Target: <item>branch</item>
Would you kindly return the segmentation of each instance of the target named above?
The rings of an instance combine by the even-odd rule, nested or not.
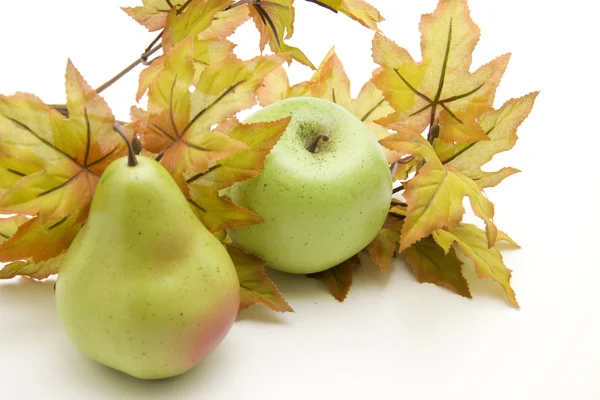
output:
[[[99,94],[111,86],[132,70],[136,67],[141,64],[148,65],[148,58],[162,48],[160,44],[155,47],[143,53],[139,58],[109,80],[97,88],[96,87],[96,92]]]

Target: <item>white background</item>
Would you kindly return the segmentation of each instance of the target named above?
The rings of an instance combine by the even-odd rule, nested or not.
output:
[[[167,398],[292,400],[297,399],[591,399],[600,399],[600,314],[598,238],[600,220],[596,153],[599,146],[597,41],[600,37],[594,3],[586,0],[555,1],[471,0],[472,16],[483,32],[474,57],[474,67],[508,51],[514,54],[497,96],[497,105],[534,90],[542,90],[533,112],[519,130],[520,140],[514,150],[497,157],[492,166],[510,165],[524,170],[487,194],[497,204],[496,224],[522,244],[523,250],[505,252],[505,261],[514,271],[513,284],[523,310],[511,309],[500,290],[490,282],[475,280],[472,268],[465,267],[475,299],[468,300],[432,285],[419,285],[401,260],[384,274],[365,261],[345,304],[334,301],[317,281],[272,274],[296,313],[280,315],[258,306],[244,313],[221,346],[201,366],[178,378],[155,382],[139,381],[89,361],[67,340],[56,316],[52,284],[19,279],[0,285],[0,399],[58,398],[65,399]],[[68,56],[92,85],[98,85],[137,57],[153,37],[124,14],[117,6],[138,4],[132,0],[81,1],[77,0],[2,1],[0,93],[11,94],[17,90],[35,93],[48,102],[63,102],[64,72]],[[334,44],[357,91],[373,70],[370,54],[371,32],[341,15],[333,15],[313,5],[297,0],[297,32],[291,43],[299,45],[316,65]],[[372,0],[388,20],[380,26],[384,33],[419,58],[418,18],[435,8],[436,0]],[[135,73],[104,93],[118,118],[127,119],[136,88]],[[250,25],[233,38],[242,45],[239,54],[247,58],[256,52],[257,35]],[[292,68],[293,80],[310,78],[310,69],[297,66]]]

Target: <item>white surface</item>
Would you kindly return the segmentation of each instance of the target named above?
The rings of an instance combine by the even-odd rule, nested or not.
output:
[[[504,253],[507,265],[515,270],[513,283],[523,310],[515,311],[504,299],[501,291],[488,282],[470,279],[474,300],[468,300],[432,285],[419,285],[402,262],[398,262],[385,274],[366,264],[357,274],[347,302],[340,304],[331,298],[317,281],[273,275],[296,313],[279,315],[258,307],[244,313],[222,345],[201,366],[179,378],[157,382],[138,381],[87,360],[65,337],[54,310],[52,282],[41,283],[18,279],[0,286],[0,399],[58,398],[63,399],[166,398],[225,399],[464,399],[600,399],[600,297],[597,290],[600,271],[597,240],[600,204],[596,150],[600,144],[597,118],[598,68],[595,43],[600,36],[593,2],[585,0],[558,1],[471,0],[472,15],[483,31],[474,59],[476,66],[510,50],[514,55],[497,96],[497,105],[534,90],[542,90],[532,115],[520,129],[520,141],[514,150],[497,158],[495,165],[511,165],[525,171],[487,193],[497,206],[496,223],[523,245],[523,250]],[[2,3],[2,60],[0,64],[0,93],[11,94],[17,90],[33,92],[50,102],[62,102],[64,70],[68,56],[94,86],[133,60],[153,37],[126,17],[116,6],[137,3],[132,0],[79,1],[75,0],[27,1]],[[315,6],[298,1],[297,32],[292,43],[299,44],[316,64],[334,43],[357,92],[372,70],[369,51],[372,33],[341,16],[333,16]],[[380,28],[418,58],[419,35],[416,28],[421,14],[435,9],[436,0],[372,0],[388,20]],[[118,117],[125,120],[136,88],[135,73],[104,94]],[[244,56],[254,53],[255,32],[246,26],[244,38]],[[312,72],[302,67],[292,67],[295,79],[308,79]]]

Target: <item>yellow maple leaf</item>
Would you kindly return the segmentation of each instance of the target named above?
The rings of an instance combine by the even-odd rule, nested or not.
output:
[[[496,240],[497,229],[493,222],[494,208],[493,204],[484,196],[480,187],[468,177],[453,169],[442,164],[429,143],[420,135],[403,132],[388,137],[380,141],[383,146],[393,151],[403,154],[413,154],[422,157],[426,162],[415,177],[404,184],[405,190],[403,195],[408,205],[407,216],[403,227],[400,248],[401,252],[421,239],[430,235],[437,229],[446,227],[451,229],[460,223],[465,212],[462,202],[465,197],[469,198],[471,206],[476,215],[485,220],[489,246],[493,246]]]
[[[470,224],[461,224],[450,230],[445,230],[441,229],[434,232],[433,237],[446,253],[453,250],[449,247],[455,242],[463,253],[467,257],[473,262],[477,275],[481,278],[491,279],[500,284],[504,289],[511,304],[516,307],[519,308],[515,293],[510,284],[512,271],[504,265],[502,256],[499,250],[494,247],[489,247],[485,236],[485,232],[474,225]],[[508,237],[503,233],[503,239]]]
[[[420,133],[430,126],[438,125],[440,129],[439,135],[442,140],[449,142],[472,142],[489,139],[477,122],[477,117],[492,105],[495,92],[509,59],[509,55],[502,56],[471,73],[470,69],[473,51],[479,38],[479,29],[471,20],[466,0],[441,0],[433,13],[423,16],[420,24],[422,61],[417,63],[407,51],[378,32],[373,40],[373,58],[383,69],[375,73],[373,81],[394,109],[395,113],[376,121],[389,128],[401,131],[407,130]]]

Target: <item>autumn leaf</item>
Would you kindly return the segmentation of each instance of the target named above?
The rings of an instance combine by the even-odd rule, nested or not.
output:
[[[456,238],[453,234],[448,234],[447,230],[436,230],[432,236],[438,245],[446,252],[450,249],[455,242]],[[494,247],[499,250],[502,248],[513,249],[519,249],[520,247],[509,235],[502,231],[498,231],[497,236],[497,240]],[[462,227],[467,227],[472,230],[478,232],[483,232],[485,238],[485,233],[479,229],[472,225],[462,223],[455,229],[450,233],[453,233],[457,230]]]
[[[497,241],[496,242],[495,247],[498,249],[502,248],[511,249],[520,249],[521,247],[517,242],[512,239],[509,235],[504,232],[500,231],[498,231]]]
[[[284,41],[292,37],[294,30],[295,9],[293,5],[294,0],[271,0],[267,1],[255,0],[250,0],[243,2],[250,5],[250,13],[260,33],[260,48],[262,53],[267,43],[274,53],[289,53],[294,59],[315,70],[313,65],[303,52],[297,48],[289,45]],[[307,0],[335,12],[340,11],[355,20],[372,29],[377,29],[377,23],[383,20],[378,10],[362,0]]]
[[[381,91],[370,81],[365,84],[356,99],[352,99],[350,94],[351,92],[350,81],[345,71],[341,61],[335,53],[333,47],[326,56],[313,76],[311,80],[310,89],[310,95],[332,101],[346,108],[369,127],[378,139],[384,138],[390,134],[385,128],[375,122],[375,121],[389,114],[394,111],[384,97]]]
[[[390,135],[390,131],[376,122],[377,121],[393,112],[393,109],[384,97],[381,91],[375,85],[372,81],[368,81],[362,88],[357,98],[352,103],[350,107],[350,111],[369,127],[378,139],[382,139]]]
[[[7,240],[17,232],[19,226],[28,221],[27,217],[20,215],[16,215],[9,217],[0,217],[0,243]]]
[[[214,232],[219,230],[251,225],[262,222],[261,218],[255,214],[236,205],[229,200],[220,196],[219,191],[241,181],[253,178],[262,172],[265,158],[270,152],[286,129],[291,118],[286,118],[278,121],[248,124],[238,124],[226,133],[229,137],[245,144],[248,148],[240,150],[232,155],[215,162],[207,171],[192,176],[188,176],[186,181],[189,185],[191,198],[194,202],[197,213],[207,228]]]
[[[316,279],[326,284],[329,291],[336,300],[343,302],[346,298],[352,284],[352,276],[353,268],[360,266],[360,260],[357,255],[334,267],[325,271],[307,275],[308,278]]]
[[[329,100],[349,110],[352,101],[351,94],[351,83],[345,71],[341,61],[336,54],[332,47],[311,79],[310,92],[310,96]]]
[[[258,93],[259,101],[262,106],[266,106],[287,98],[305,96],[321,98],[331,101],[347,109],[368,126],[378,139],[382,139],[390,134],[389,130],[374,122],[380,118],[394,112],[381,93],[372,82],[368,82],[364,85],[356,99],[352,99],[351,92],[350,80],[345,71],[341,61],[332,47],[309,81],[303,82],[290,87],[287,75],[283,68],[274,71],[266,77]]]
[[[408,214],[407,204],[400,202],[395,199],[392,199],[392,205],[390,208],[389,212],[392,216],[396,216],[398,218],[405,218]]]
[[[462,264],[453,249],[450,249],[445,253],[430,236],[423,239],[404,250],[403,253],[420,283],[432,283],[447,288],[464,297],[468,298],[472,298],[467,282],[462,273]]]
[[[299,83],[293,86],[290,86],[289,79],[286,70],[282,67],[278,67],[270,73],[266,75],[260,87],[258,88],[257,93],[259,104],[264,107],[285,99],[289,98],[309,95],[309,88],[310,82],[307,81]]]
[[[376,63],[382,66],[382,70],[376,72],[373,81],[394,109],[395,113],[376,121],[389,128],[399,131],[410,131],[421,133],[429,126],[440,125],[440,139],[449,142],[470,142],[489,140],[484,131],[479,125],[477,119],[481,114],[492,106],[496,89],[508,62],[509,55],[503,56],[481,67],[473,73],[469,72],[474,48],[479,38],[479,29],[471,20],[466,0],[441,0],[433,14],[423,16],[420,24],[422,61],[417,64],[407,51],[377,32],[373,41],[373,57]]]
[[[194,50],[191,38],[175,46],[165,57],[164,68],[158,74],[148,91],[148,111],[132,108],[132,124],[128,127],[139,136],[147,153],[154,154],[161,163],[171,174],[203,223],[212,231],[253,224],[261,221],[259,217],[219,197],[217,192],[234,181],[241,180],[243,175],[226,168],[221,169],[217,161],[227,159],[228,165],[239,167],[239,161],[226,158],[236,154],[245,159],[247,172],[257,173],[257,165],[263,165],[259,157],[264,157],[275,143],[274,138],[285,130],[284,124],[275,122],[258,126],[261,130],[253,133],[264,142],[254,141],[252,152],[239,152],[251,148],[244,140],[237,140],[238,136],[248,136],[242,125],[229,133],[218,127],[231,120],[238,112],[255,104],[257,89],[265,75],[280,65],[283,60],[275,56],[259,57],[243,62],[232,55],[205,68],[199,76],[195,76],[193,61],[190,56]],[[188,186],[194,181],[194,189]]]
[[[197,39],[206,41],[221,40],[228,37],[234,33],[236,29],[250,19],[249,10],[244,7],[231,7],[233,8],[223,10],[215,15],[211,25],[206,29],[197,35]]]
[[[7,190],[13,187],[23,177],[43,170],[44,160],[26,149],[18,149],[14,148],[10,150],[12,154],[19,152],[20,154],[20,158],[14,158],[7,154],[0,153],[0,196]],[[0,146],[0,152],[3,150]]]
[[[379,141],[380,144],[390,152],[393,153],[393,160],[401,160],[411,156],[420,161],[424,160],[436,164],[440,164],[437,154],[428,141],[424,139],[421,135],[410,131],[400,131]]]
[[[88,210],[86,209],[79,212],[75,212],[67,217],[64,217],[57,222],[52,222],[44,223],[40,217],[34,217],[18,225],[18,229],[7,239],[0,246],[0,262],[5,262],[26,259],[30,259],[35,263],[54,258],[67,249],[87,219]]]
[[[108,163],[124,153],[124,142],[113,130],[114,118],[105,102],[92,90],[69,61],[67,72],[67,90],[70,118],[66,119],[32,95],[20,93],[10,97],[0,96],[0,155],[4,158],[32,159],[31,165],[38,165],[43,161],[43,170],[36,173],[25,174],[20,171],[15,172],[25,175],[14,185],[0,197],[0,212],[7,214],[15,213],[33,215],[39,214],[44,220],[57,219],[86,207],[90,200],[99,176]]]
[[[336,54],[332,47],[309,82],[309,96],[322,98],[333,102],[347,109],[368,126],[379,140],[391,134],[388,130],[375,122],[377,120],[393,112],[394,111],[384,97],[381,91],[370,81],[364,85],[356,99],[351,99],[351,85],[350,80],[345,71],[342,62]]]
[[[181,56],[190,57],[193,61],[197,77],[205,67],[222,60],[228,56],[232,56],[235,45],[225,39],[235,31],[235,29],[249,18],[247,10],[238,7],[227,10],[227,6],[231,6],[232,0],[195,0],[185,4],[185,8],[174,7],[170,10],[164,24],[164,30],[161,34],[163,54],[168,56],[172,48],[183,42],[187,42],[184,46],[192,46],[193,50],[189,53],[180,51],[174,52]],[[156,58],[140,75],[138,92],[135,99],[139,101],[165,67],[164,63],[169,60],[164,55]]]
[[[517,99],[512,99],[507,102],[498,110],[491,110],[480,116],[479,123],[491,140],[467,144],[456,144],[436,143],[435,148],[440,160],[449,167],[453,168],[470,178],[483,188],[495,186],[507,177],[520,171],[516,169],[508,167],[495,172],[485,172],[480,168],[488,162],[498,153],[512,149],[517,140],[517,129],[530,113],[538,93],[534,92]]]
[[[460,223],[465,212],[462,202],[465,197],[469,198],[471,206],[476,215],[485,221],[489,246],[493,246],[496,240],[497,229],[492,220],[494,213],[494,206],[484,195],[480,187],[468,177],[449,167],[442,165],[430,144],[420,135],[410,134],[405,132],[394,135],[380,141],[384,147],[402,154],[414,154],[422,157],[427,161],[414,178],[404,184],[405,189],[403,196],[408,204],[407,215],[403,228],[400,249],[401,253],[416,242],[430,235],[437,229],[446,227],[451,229]]]
[[[374,30],[378,29],[378,23],[384,21],[384,19],[376,8],[363,0],[342,0],[342,6],[339,10],[351,18],[359,22],[363,25]]]
[[[293,6],[293,0],[271,0],[263,2],[257,1],[250,2],[250,14],[260,34],[260,50],[263,52],[267,42],[274,53],[288,53],[297,61],[315,70],[314,66],[304,53],[298,48],[289,45],[285,43],[285,39],[291,38],[294,31],[294,26],[295,10]]]
[[[168,13],[164,33],[162,38],[163,50],[165,54],[176,44],[188,38],[196,38],[213,24],[214,19],[218,13],[229,7],[233,2],[233,0],[195,0],[190,2],[183,12],[174,8]]]
[[[313,3],[337,13],[337,12],[341,9],[343,0],[306,0],[309,2]]]
[[[372,260],[382,271],[388,268],[397,250],[400,239],[400,233],[404,222],[396,216],[397,214],[391,210],[381,230],[371,243],[367,247],[368,252]]]
[[[235,266],[240,284],[240,304],[239,313],[254,305],[262,304],[277,312],[293,312],[293,310],[286,301],[281,294],[274,283],[269,279],[265,271],[265,262],[252,255],[248,254],[233,246],[228,245],[227,250]]]
[[[130,7],[122,7],[122,10],[139,23],[144,26],[150,31],[157,31],[164,28],[166,24],[167,16],[171,10],[175,8],[179,9],[184,4],[190,2],[187,0],[142,0],[144,6]]]
[[[26,261],[17,261],[6,265],[0,268],[0,279],[11,279],[17,276],[25,276],[36,279],[41,280],[58,273],[63,257],[64,259],[65,251],[56,257],[37,263],[35,263],[30,260]]]
[[[496,238],[496,228],[492,220],[494,213],[494,206],[482,193],[480,187],[467,177],[454,170],[431,163],[427,163],[419,172],[415,178],[405,184],[404,197],[408,205],[408,213],[402,233],[401,250],[405,249],[416,241],[430,234],[436,229],[443,227],[451,229],[461,221],[465,211],[462,205],[463,198],[468,196],[472,208],[476,215],[483,219],[486,223],[488,241],[490,246],[494,245]]]
[[[338,11],[343,13],[367,27],[371,29],[377,29],[377,24],[384,20],[379,11],[374,7],[363,0],[306,0],[309,2],[314,3],[332,11],[337,13]]]
[[[481,278],[485,278],[490,279],[500,284],[504,289],[511,304],[516,307],[519,308],[514,291],[510,285],[512,271],[504,265],[502,256],[500,252],[497,248],[488,246],[485,232],[474,225],[468,224],[461,224],[450,230],[437,230],[434,234],[435,241],[441,245],[447,253],[452,250],[448,245],[448,243],[456,242],[462,252],[473,262],[477,275]]]
[[[330,10],[336,12],[340,11],[365,26],[371,29],[377,29],[377,24],[383,21],[384,19],[377,9],[363,0],[306,0],[308,1],[317,4]]]
[[[194,77],[197,79],[207,66],[217,63],[233,55],[234,44],[226,40],[201,40],[194,38],[190,38],[181,42],[178,46],[190,48],[185,51],[176,51],[170,52],[165,56],[161,56],[154,60],[149,67],[145,69],[140,73],[138,90],[136,96],[138,103],[151,86],[155,86],[158,81],[157,79],[165,68],[165,63],[171,64],[166,67],[172,71],[176,71],[177,64],[187,61],[192,61]],[[178,56],[186,58],[188,60],[180,60],[173,56]],[[191,69],[188,69],[191,74]]]
[[[0,95],[0,165],[18,177],[0,196],[0,214],[14,214],[35,216],[20,226],[16,233],[0,245],[0,263],[33,258],[33,262],[37,263],[56,256],[66,249],[85,220],[90,202],[101,174],[110,163],[126,153],[125,143],[113,130],[115,120],[106,103],[86,82],[69,60],[66,75],[67,106],[70,117],[67,119],[33,95],[21,93],[8,97]]]

